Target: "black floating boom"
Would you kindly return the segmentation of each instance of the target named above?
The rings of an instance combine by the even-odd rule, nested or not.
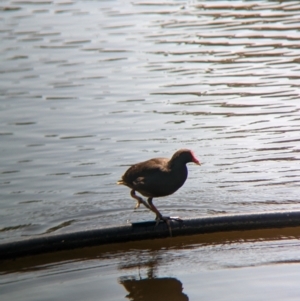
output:
[[[65,234],[47,235],[42,236],[19,241],[0,244],[0,260],[9,259],[25,256],[29,256],[43,253],[52,252],[105,244],[160,238],[165,238],[170,236],[169,229],[165,223],[161,223],[156,226],[154,222],[144,222],[112,227],[106,227],[97,229]],[[229,231],[240,231],[271,228],[279,228],[300,226],[300,211],[280,211],[276,212],[226,215],[217,215],[205,217],[184,219],[180,222],[176,221],[170,221],[172,230],[173,236],[177,236]]]

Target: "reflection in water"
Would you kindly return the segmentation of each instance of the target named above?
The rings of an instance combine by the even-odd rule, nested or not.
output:
[[[190,299],[183,292],[183,288],[182,284],[178,279],[170,277],[162,277],[160,278],[156,276],[159,266],[163,264],[162,256],[163,250],[147,253],[145,257],[143,251],[138,252],[127,257],[126,263],[119,266],[120,270],[138,270],[138,276],[121,276],[118,283],[122,284],[129,294],[126,296],[129,300],[136,301],[148,301],[152,300],[161,301],[169,300],[180,301],[186,301]],[[147,277],[143,278],[140,273],[141,268],[147,268]]]
[[[119,280],[120,282],[125,288],[129,293],[126,297],[130,300],[135,301],[164,301],[168,300],[179,301],[186,301],[190,299],[182,292],[183,288],[181,282],[175,278],[171,278],[137,279],[133,278],[121,277]]]

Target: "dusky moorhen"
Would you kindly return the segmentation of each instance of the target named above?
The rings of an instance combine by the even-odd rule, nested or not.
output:
[[[128,186],[131,190],[131,196],[138,201],[137,202],[135,209],[139,207],[141,203],[156,214],[156,220],[158,224],[161,220],[165,221],[168,225],[171,234],[170,222],[169,224],[170,217],[164,217],[153,204],[152,200],[157,197],[161,197],[173,194],[175,192],[184,184],[188,176],[187,163],[192,162],[198,165],[202,165],[200,163],[191,150],[187,149],[180,149],[173,155],[171,159],[165,158],[155,158],[132,165],[116,184]],[[136,191],[148,198],[147,202],[135,194]]]

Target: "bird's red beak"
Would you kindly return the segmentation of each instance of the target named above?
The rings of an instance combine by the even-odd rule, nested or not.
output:
[[[201,164],[198,160],[194,158],[193,162],[198,165],[202,165]]]
[[[193,163],[194,163],[198,165],[201,165],[200,161],[196,158],[193,152],[192,151]]]

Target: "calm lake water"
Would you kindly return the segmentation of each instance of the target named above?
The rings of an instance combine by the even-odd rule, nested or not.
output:
[[[300,209],[300,100],[300,46],[299,21],[300,5],[298,1],[95,1],[57,0],[23,1],[3,0],[0,4],[1,36],[0,61],[0,243],[51,233],[71,232],[99,227],[153,219],[155,215],[144,208],[133,211],[135,204],[126,187],[117,186],[116,182],[131,164],[154,157],[170,157],[178,148],[191,148],[203,165],[189,165],[189,177],[185,185],[174,195],[154,201],[163,214],[183,217],[194,217],[215,214]],[[226,270],[226,252],[221,248],[217,251],[219,263],[215,272],[224,277],[239,277],[236,270]],[[172,266],[162,260],[162,278],[172,277]],[[195,254],[182,248],[187,260],[182,263],[184,271],[186,262],[195,260]],[[258,258],[262,256],[255,240],[250,257]],[[99,259],[79,262],[84,266],[99,265]],[[194,281],[180,279],[180,283],[198,288]],[[267,241],[258,239],[262,250],[269,248]],[[288,266],[262,268],[265,273]],[[100,270],[92,269],[95,273],[106,274],[102,260]],[[123,287],[116,283],[124,296],[124,286],[131,285],[125,278]],[[66,265],[55,264],[61,276]],[[251,278],[256,268],[243,270]],[[296,253],[291,251],[290,261],[298,260]],[[115,278],[114,269],[108,268],[108,274]],[[206,251],[214,248],[214,244],[208,244]],[[172,258],[173,253],[164,253],[162,245],[162,253]],[[125,260],[118,255],[114,262]],[[210,265],[205,265],[201,270],[208,271]],[[48,273],[48,269],[41,269],[38,273]],[[280,254],[280,247],[271,250]],[[286,240],[277,243],[285,247]],[[274,293],[276,301],[280,297]]]

